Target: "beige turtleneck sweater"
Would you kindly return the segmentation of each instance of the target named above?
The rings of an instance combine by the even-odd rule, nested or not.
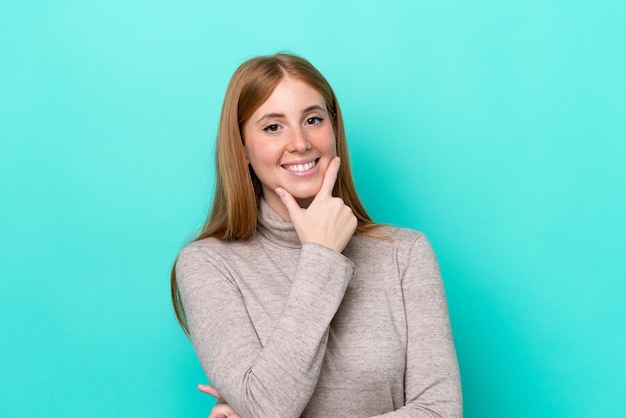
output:
[[[415,231],[385,227],[390,238],[382,240],[355,234],[342,254],[315,243],[300,243],[292,224],[284,220],[261,200],[258,233],[248,241],[224,242],[213,238],[191,243],[181,251],[176,266],[177,279],[195,351],[209,379],[224,398],[243,418],[286,417],[462,417],[460,379],[444,291],[436,259],[425,236]]]

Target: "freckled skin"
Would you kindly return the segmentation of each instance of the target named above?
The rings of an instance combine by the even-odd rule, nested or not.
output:
[[[276,187],[281,187],[291,194],[301,207],[307,207],[319,191],[326,171],[331,160],[336,154],[336,144],[335,133],[322,96],[314,89],[302,81],[291,78],[285,78],[277,86],[270,97],[259,107],[243,127],[244,145],[246,156],[254,171],[262,184],[264,198],[271,207],[284,217],[288,218],[287,211],[280,198],[275,191]],[[303,172],[293,172],[284,167],[289,164],[305,164],[312,161],[316,162],[312,168]]]

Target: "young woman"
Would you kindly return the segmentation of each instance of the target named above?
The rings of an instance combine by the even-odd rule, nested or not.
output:
[[[419,232],[373,224],[356,194],[351,174],[341,112],[334,93],[327,81],[308,61],[294,55],[278,54],[250,59],[238,67],[229,84],[224,101],[217,140],[217,183],[211,212],[200,236],[180,252],[172,277],[172,295],[178,319],[190,337],[203,368],[215,389],[207,388],[203,391],[220,395],[227,404],[218,406],[211,416],[272,417],[462,417],[460,380],[444,291],[435,256],[425,236]]]

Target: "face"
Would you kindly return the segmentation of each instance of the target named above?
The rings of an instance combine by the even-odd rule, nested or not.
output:
[[[314,89],[302,81],[291,78],[284,78],[277,86],[271,95],[255,112],[243,127],[244,147],[247,160],[262,184],[264,198],[270,206],[288,220],[286,208],[274,190],[280,186],[292,195],[302,207],[307,207],[320,189],[328,165],[336,154],[335,135],[332,122],[327,110],[323,97]]]

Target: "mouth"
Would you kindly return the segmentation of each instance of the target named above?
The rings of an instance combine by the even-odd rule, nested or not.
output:
[[[313,160],[308,162],[303,163],[289,164],[282,164],[281,167],[288,171],[296,173],[302,173],[310,170],[314,167],[316,166],[319,161],[319,158],[317,158]]]

